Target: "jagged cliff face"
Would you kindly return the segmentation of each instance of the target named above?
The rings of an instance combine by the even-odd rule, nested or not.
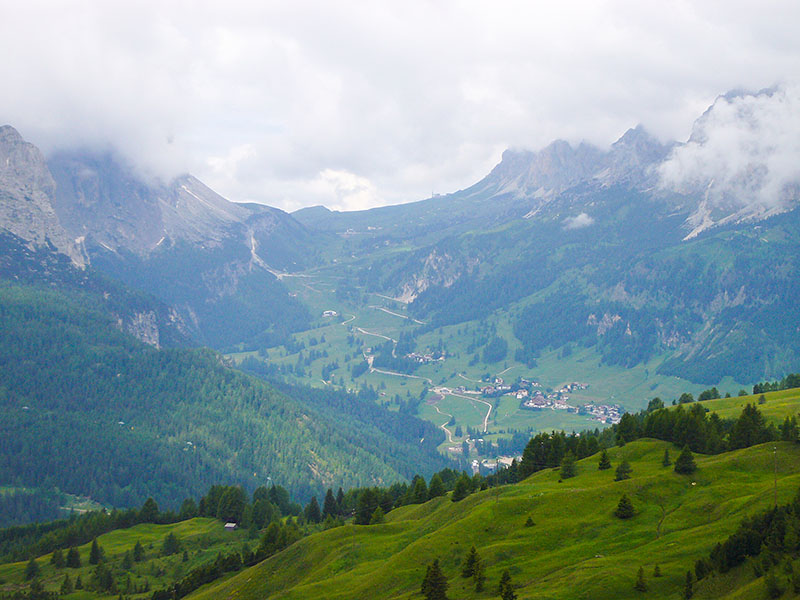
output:
[[[259,336],[277,340],[307,323],[309,317],[305,308],[287,292],[276,276],[305,266],[317,237],[284,212],[267,206],[238,204],[228,201],[188,174],[166,182],[145,179],[111,153],[99,154],[86,151],[58,152],[47,163],[39,150],[27,142],[11,127],[0,128],[0,227],[33,249],[43,247],[68,255],[76,266],[87,266],[167,304],[156,309],[128,306],[117,315],[120,327],[153,346],[164,344],[163,325],[184,332],[192,330],[198,342],[220,346]]]
[[[218,248],[232,238],[247,246],[251,245],[251,237],[268,236],[279,224],[279,220],[290,221],[291,217],[276,209],[259,205],[244,205],[230,202],[190,175],[183,175],[167,183],[145,180],[113,155],[87,152],[60,152],[50,158],[49,164],[56,182],[54,207],[60,221],[70,234],[85,241],[90,248],[99,246],[111,252],[128,251],[142,257],[180,242],[208,249]],[[276,269],[287,265],[279,264]]]
[[[486,178],[474,186],[476,190],[488,192],[493,195],[512,194],[518,197],[535,198],[551,198],[577,185],[588,182],[597,182],[607,185],[624,182],[634,186],[642,186],[652,174],[652,168],[666,157],[671,146],[663,144],[639,126],[629,130],[606,151],[584,142],[574,147],[564,140],[557,140],[539,151],[511,150],[504,151],[501,161]]]
[[[13,127],[3,125],[0,129],[0,227],[34,246],[51,246],[69,257],[76,266],[84,266],[85,259],[77,244],[69,237],[59,221],[53,206],[56,185],[43,156],[37,148],[24,140]]]
[[[440,251],[434,248],[422,261],[418,270],[412,273],[408,277],[395,292],[397,300],[407,303],[412,302],[424,291],[434,286],[449,287],[461,277],[472,272],[478,267],[479,262],[478,258],[464,258],[460,256],[455,256],[445,251]]]

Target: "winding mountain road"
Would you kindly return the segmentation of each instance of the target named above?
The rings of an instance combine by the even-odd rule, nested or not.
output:
[[[453,443],[452,433],[448,430],[446,426],[449,421],[449,419],[439,427],[446,432],[449,443]],[[452,414],[442,412],[435,403],[433,406],[434,408],[440,415],[452,418]]]

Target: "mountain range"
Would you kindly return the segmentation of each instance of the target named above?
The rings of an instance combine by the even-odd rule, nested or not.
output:
[[[307,495],[322,485],[398,477],[421,463],[428,471],[442,462],[429,443],[451,451],[454,443],[471,441],[469,428],[506,436],[514,434],[522,409],[505,407],[498,423],[499,401],[470,400],[475,410],[450,409],[441,398],[466,382],[489,382],[512,369],[535,373],[555,385],[565,378],[562,362],[573,371],[597,360],[592,387],[631,368],[644,375],[637,396],[622,400],[623,407],[638,408],[663,385],[746,385],[800,370],[800,263],[800,215],[796,182],[770,180],[769,157],[751,156],[747,170],[725,178],[706,161],[708,172],[689,169],[692,157],[708,157],[720,119],[717,113],[741,96],[722,96],[698,121],[687,143],[663,143],[641,127],[632,128],[607,149],[558,140],[538,151],[509,149],[488,176],[466,189],[412,203],[344,214],[315,206],[290,214],[268,206],[230,202],[188,174],[166,182],[142,175],[113,152],[74,148],[46,157],[10,126],[0,128],[0,269],[6,299],[48,298],[25,315],[42,346],[51,327],[59,340],[73,327],[96,327],[108,341],[68,346],[78,353],[65,364],[88,365],[107,346],[121,352],[130,345],[111,334],[109,324],[157,349],[209,346],[227,356],[187,358],[182,364],[223,390],[214,402],[245,383],[215,370],[215,359],[228,370],[234,364],[282,383],[322,387],[335,394],[319,398],[303,387],[291,387],[291,438],[304,441],[290,451],[294,470],[309,447],[326,447],[326,424],[338,434],[325,475],[316,460],[306,461],[314,484],[302,486],[294,472],[294,492]],[[399,426],[407,453],[398,463],[387,456],[360,475],[340,464],[355,430],[336,421],[354,410],[343,398],[359,391],[376,406],[361,429],[370,430],[370,444],[385,447]],[[263,447],[227,468],[209,455],[204,481],[229,467],[238,481],[256,484],[247,473]],[[18,379],[6,381],[3,395],[10,411],[38,397]],[[208,447],[235,447],[242,424],[253,415],[250,407],[236,411],[236,434],[208,437]],[[106,497],[138,500],[145,490],[126,490],[122,479],[108,484]],[[93,316],[46,318],[60,303],[77,311],[84,298]],[[148,440],[175,433],[160,428],[148,402]],[[543,426],[530,413],[524,413],[530,431]],[[311,438],[302,418],[317,415]],[[591,401],[609,399],[615,392],[598,392]],[[285,401],[270,399],[270,416]],[[378,317],[397,320],[384,330]],[[150,366],[158,359],[138,349]]]

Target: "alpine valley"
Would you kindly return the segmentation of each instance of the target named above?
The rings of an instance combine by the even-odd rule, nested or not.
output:
[[[0,598],[420,598],[444,598],[443,581],[453,598],[679,598],[760,598],[775,591],[800,593],[800,450],[796,420],[800,404],[800,250],[800,185],[792,180],[767,195],[758,155],[731,186],[707,172],[675,185],[674,170],[687,149],[702,154],[717,114],[741,97],[766,98],[780,90],[723,95],[698,119],[687,143],[665,143],[636,126],[607,148],[556,141],[537,151],[509,149],[487,177],[465,189],[415,202],[356,212],[338,212],[319,206],[293,212],[225,199],[188,173],[166,182],[141,173],[115,152],[75,147],[45,156],[10,125],[0,132],[0,528]]]

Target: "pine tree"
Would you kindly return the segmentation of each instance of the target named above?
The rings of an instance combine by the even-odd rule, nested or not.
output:
[[[64,579],[61,584],[59,593],[62,595],[66,595],[72,593],[73,589],[73,585],[68,573],[66,574]]]
[[[63,568],[65,565],[65,560],[61,549],[55,549],[52,554],[50,563],[57,568]]]
[[[81,564],[80,555],[75,547],[71,547],[68,551],[66,559],[66,566],[70,568],[80,568]]]
[[[486,577],[485,573],[485,569],[479,557],[476,557],[475,567],[474,568],[473,579],[475,587],[476,592],[482,592],[484,589]]]
[[[780,428],[781,440],[786,441],[798,441],[798,424],[795,416],[791,417],[787,416]]]
[[[687,570],[686,574],[683,595],[684,599],[688,600],[692,598],[694,590],[693,589],[693,578],[691,572]]]
[[[429,563],[426,568],[426,572],[423,578],[421,586],[421,593],[427,598],[429,593],[431,574],[432,567]]]
[[[113,593],[115,590],[114,580],[111,572],[104,562],[99,562],[93,574],[92,579],[93,584],[96,589]]]
[[[416,504],[420,504],[425,502],[429,499],[427,485],[423,477],[419,476],[415,476],[412,484],[411,499],[411,503]]]
[[[611,468],[611,463],[606,449],[603,449],[598,466],[598,470],[607,470]]]
[[[191,498],[186,498],[182,503],[179,514],[179,518],[182,520],[190,519],[198,516],[198,508],[196,502]]]
[[[81,590],[83,589],[83,585],[82,580],[80,575],[78,575],[75,582],[75,587],[74,585],[75,590]]]
[[[764,580],[768,597],[774,599],[778,598],[783,595],[784,591],[785,591],[775,572],[775,568],[766,575]]]
[[[525,523],[525,527],[531,527],[535,526],[535,523],[530,515],[528,517]]]
[[[468,578],[474,576],[475,565],[478,558],[477,552],[475,546],[472,546],[469,551],[462,564],[461,574],[463,578]]]
[[[453,502],[457,502],[465,498],[470,494],[471,488],[471,479],[463,472],[456,482],[454,490],[451,499]]]
[[[428,566],[425,577],[423,581],[421,591],[427,600],[447,600],[446,591],[448,587],[448,582],[441,570],[438,559],[435,559],[432,564]]]
[[[698,581],[704,578],[708,574],[710,570],[705,560],[701,558],[696,561],[695,566],[695,576]]]
[[[304,511],[304,515],[306,519],[309,523],[319,523],[322,519],[322,517],[319,505],[317,501],[316,496],[313,496],[311,500],[306,507]]]
[[[133,550],[133,560],[136,562],[140,562],[145,559],[145,554],[144,549],[138,539]]]
[[[370,488],[365,488],[358,496],[356,511],[355,523],[361,525],[365,525],[369,524],[373,513],[378,505],[378,497],[376,491]]]
[[[680,474],[690,474],[696,471],[697,467],[691,451],[687,444],[682,450],[675,462],[674,471]]]
[[[498,592],[502,600],[516,600],[517,596],[513,588],[509,571],[505,570],[501,577],[498,588]]]
[[[795,516],[788,519],[786,525],[786,530],[784,535],[783,546],[787,552],[794,552],[800,544],[800,520]]]
[[[344,493],[341,487],[338,490],[336,498],[336,505],[339,516],[344,516],[345,507],[344,502]]]
[[[157,522],[159,515],[159,509],[157,504],[153,498],[148,498],[144,503],[138,515],[139,522],[146,523],[153,523]]]
[[[430,481],[429,492],[429,496],[431,499],[442,496],[446,493],[443,482],[439,474],[435,473],[432,477]]]
[[[665,448],[664,453],[662,460],[662,464],[665,468],[666,467],[670,466],[672,463],[668,448]]]
[[[659,565],[657,563],[654,568],[653,575],[654,579],[662,576],[662,573]]]
[[[215,516],[222,521],[229,522],[241,523],[243,515],[247,502],[247,497],[243,489],[238,486],[227,486],[219,499]]]
[[[637,591],[644,592],[648,589],[646,582],[644,578],[644,569],[640,566],[639,571],[638,569],[637,578],[634,587]]]
[[[577,475],[577,471],[575,461],[575,456],[572,451],[568,451],[562,459],[560,467],[560,475],[562,479],[565,479],[573,477]]]
[[[173,532],[170,532],[164,539],[161,550],[161,556],[169,556],[174,554],[180,551],[180,544],[177,538]]]
[[[373,513],[370,519],[370,525],[380,524],[385,522],[385,514],[382,508],[378,506]]]
[[[121,564],[121,568],[126,571],[129,571],[133,566],[133,558],[130,550],[127,550],[124,555]]]
[[[323,518],[327,518],[328,516],[335,517],[338,513],[337,507],[336,505],[336,501],[331,488],[328,488],[324,499],[322,512]]]
[[[627,459],[623,459],[621,463],[618,466],[615,473],[615,481],[619,481],[629,479],[632,472],[632,468],[628,462]]]
[[[102,557],[102,553],[96,538],[94,538],[91,547],[89,560],[89,564],[93,565],[97,565],[101,561]]]
[[[634,514],[634,508],[632,503],[625,493],[623,494],[614,513],[615,516],[621,519],[626,519],[631,518]]]
[[[25,579],[30,580],[34,579],[40,575],[40,569],[35,559],[36,558],[31,558],[27,564],[25,572]]]

